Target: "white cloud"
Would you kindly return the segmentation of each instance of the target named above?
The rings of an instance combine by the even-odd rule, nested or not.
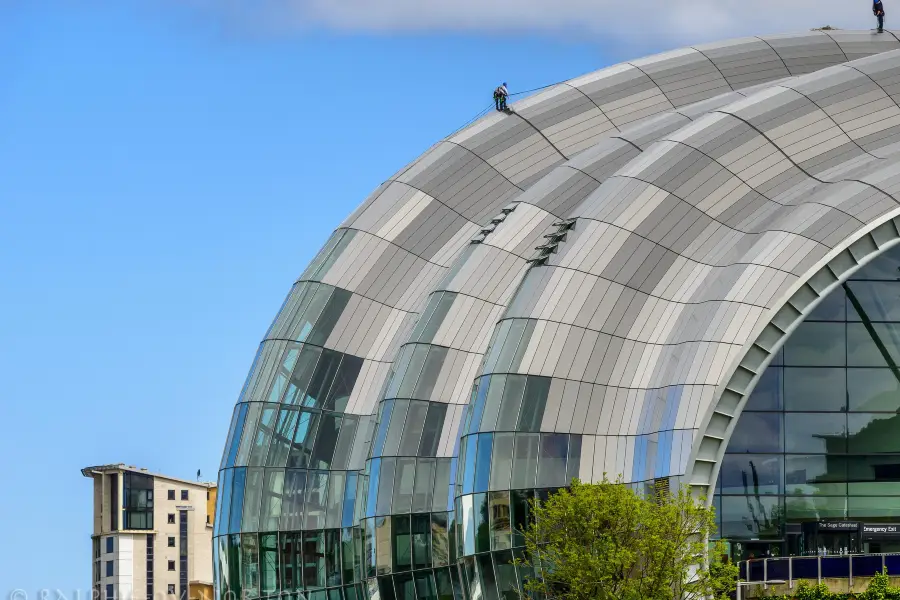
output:
[[[650,35],[660,42],[687,44],[753,34],[805,30],[827,24],[842,28],[870,28],[874,26],[869,0],[819,0],[811,2],[797,2],[789,0],[387,0],[179,0],[184,3],[221,11],[243,24],[281,29],[328,29],[350,32],[385,33],[451,32],[472,33],[537,33],[555,36],[606,37],[616,43],[645,42]],[[888,4],[887,11],[890,19],[891,8]]]

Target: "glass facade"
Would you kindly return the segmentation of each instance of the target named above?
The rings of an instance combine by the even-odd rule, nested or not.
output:
[[[720,468],[715,499],[721,536],[732,541],[735,554],[741,557],[873,550],[873,544],[839,533],[828,539],[809,533],[818,522],[838,520],[861,522],[896,522],[900,517],[900,323],[900,251],[892,250],[873,261],[825,298],[788,339],[782,349],[761,377],[736,425]],[[874,550],[887,551],[886,543],[877,543]]]
[[[264,337],[232,414],[219,473],[213,564],[218,593],[258,598],[337,600],[497,600],[516,597],[527,574],[510,564],[523,551],[520,530],[529,523],[528,499],[545,497],[574,478],[598,479],[605,473],[641,487],[682,476],[713,493],[722,532],[739,554],[847,550],[869,541],[825,536],[810,523],[892,520],[900,491],[900,436],[892,435],[900,404],[900,251],[888,251],[834,292],[794,331],[793,323],[816,290],[900,237],[898,204],[891,195],[900,167],[886,155],[899,147],[875,112],[890,102],[878,84],[894,77],[892,61],[870,61],[865,69],[833,69],[812,83],[797,78],[757,95],[748,88],[847,60],[843,42],[854,56],[876,50],[867,31],[741,40],[657,56],[541,91],[516,116],[494,115],[458,132],[388,179],[348,217],[298,279]],[[732,412],[767,348],[787,330],[793,332],[732,426]],[[724,432],[733,430],[716,482],[714,460]],[[854,128],[843,132],[837,114]]]
[[[153,477],[131,472],[125,472],[123,479],[123,505],[126,530],[150,530],[154,528],[153,515]]]

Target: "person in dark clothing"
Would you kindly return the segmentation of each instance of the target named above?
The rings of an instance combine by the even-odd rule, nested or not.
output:
[[[505,111],[507,108],[507,99],[509,94],[506,82],[505,81],[502,85],[495,89],[493,96],[495,103],[495,109],[498,111]]]
[[[877,32],[882,34],[883,30],[884,18],[885,14],[883,6],[882,0],[874,0],[873,5],[873,14],[877,17],[878,25]]]

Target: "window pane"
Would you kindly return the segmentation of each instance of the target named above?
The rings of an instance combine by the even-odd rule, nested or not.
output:
[[[396,463],[396,459],[383,459],[381,463],[381,468],[376,507],[376,515],[387,515],[391,513],[391,507],[393,495],[393,489]]]
[[[415,458],[399,458],[397,461],[397,468],[394,480],[393,505],[390,511],[395,514],[400,514],[410,512],[412,505],[413,488],[415,480]]]
[[[859,321],[868,319],[870,321],[900,321],[900,282],[885,282],[862,281],[847,283],[849,288],[847,314],[847,321]]]
[[[447,405],[438,403],[430,403],[427,414],[417,455],[423,457],[432,457],[437,455],[439,441],[446,413]]]
[[[342,470],[348,468],[350,458],[357,429],[359,422],[359,417],[352,415],[344,415],[342,421],[340,432],[336,445],[332,461],[331,469],[336,470]]]
[[[786,485],[786,493],[800,495],[846,495],[847,467],[846,457],[838,456],[813,455],[787,455],[785,459]]]
[[[513,535],[513,546],[516,547],[525,545],[523,532],[527,531],[532,520],[531,509],[529,502],[534,496],[533,490],[527,490],[523,491],[510,491],[510,500]]]
[[[278,552],[277,535],[273,534],[260,536],[260,576],[262,593],[266,595],[277,593],[279,591],[278,578]]]
[[[302,411],[291,443],[291,449],[288,457],[287,466],[291,468],[307,467],[318,427],[320,413],[316,412]]]
[[[308,386],[317,365],[322,354],[322,349],[315,346],[304,345],[301,351],[300,356],[294,368],[283,403],[293,405],[299,405],[305,397]]]
[[[561,487],[566,485],[566,459],[568,452],[568,436],[564,434],[542,434],[538,467],[537,487]]]
[[[727,448],[727,452],[775,453],[783,451],[782,442],[782,421],[783,415],[779,413],[760,413],[744,412],[740,416],[733,432]]]
[[[229,533],[239,533],[243,509],[243,501],[246,473],[246,469],[242,468],[234,469],[232,488],[230,523],[228,529]],[[169,514],[169,518],[170,522],[174,522],[173,515]]]
[[[399,450],[399,455],[404,456],[416,456],[425,425],[426,416],[429,408],[429,403],[422,401],[412,401],[409,408],[405,424],[403,430]]]
[[[302,523],[303,511],[306,487],[306,471],[300,470],[288,470],[285,475],[284,494],[282,505],[281,530],[297,530],[302,529]]]
[[[423,344],[418,344],[413,346],[413,350],[409,364],[403,376],[397,395],[398,398],[412,398],[415,386],[423,369],[429,350],[431,346]]]
[[[398,452],[400,439],[403,433],[410,404],[410,400],[395,400],[390,423],[384,445],[383,455],[388,456],[396,456]]]
[[[329,475],[327,472],[309,472],[307,482],[307,495],[306,500],[305,523],[304,529],[319,529],[324,528],[324,515],[326,495]]]
[[[847,328],[847,342],[848,362],[849,366],[864,366],[883,367],[896,366],[900,360],[900,324],[886,323],[871,323],[868,328],[864,323],[848,323]]]
[[[312,452],[309,464],[310,468],[317,469],[328,469],[330,468],[342,421],[341,417],[328,413],[323,413],[321,417],[317,434],[314,451]]]
[[[719,477],[721,481],[721,493],[727,495],[742,494],[759,495],[774,495],[783,493],[782,487],[783,475],[783,457],[778,455],[726,454],[723,460]]]
[[[259,531],[259,522],[261,495],[263,488],[263,483],[264,469],[260,468],[249,468],[247,471],[245,490],[243,505],[243,513],[241,527],[242,532],[252,532]]]
[[[483,492],[488,490],[491,464],[492,445],[493,439],[492,434],[480,434],[478,439],[475,479],[474,492]]]
[[[783,369],[770,365],[764,372],[750,396],[745,406],[744,410],[781,410],[783,407]]]
[[[491,379],[491,384],[485,400],[485,404],[479,428],[480,431],[491,431],[495,430],[504,389],[506,384],[507,375],[494,375]]]
[[[849,368],[847,375],[847,380],[849,403],[849,410],[861,412],[895,412],[900,411],[900,382],[898,382],[898,375],[891,369],[859,369]]]
[[[781,537],[781,518],[782,510],[780,497],[768,496],[753,497],[737,496],[722,496],[722,536],[727,537],[745,539],[757,538],[762,539],[776,539]]]
[[[303,406],[307,407],[322,408],[326,399],[328,393],[336,376],[342,357],[341,353],[331,350],[325,349],[319,362],[302,402]]]
[[[303,577],[304,583],[307,588],[319,588],[325,585],[325,559],[324,536],[322,531],[317,532],[305,532],[302,534],[303,546]]]
[[[507,551],[505,552],[499,552],[494,555],[497,578],[497,584],[499,595],[502,600],[519,600],[520,597],[517,590],[517,582],[515,568],[512,563],[513,557],[511,552]]]
[[[430,538],[431,526],[430,519],[428,514],[420,514],[411,516],[412,540],[412,553],[414,568],[429,568],[432,566],[431,553],[431,543]]]
[[[489,508],[491,539],[491,550],[502,550],[511,548],[512,542],[510,500],[510,496],[508,491],[502,492],[491,492],[489,495]]]
[[[486,552],[490,550],[490,538],[488,508],[487,494],[475,494],[473,497],[475,532],[476,537],[475,542],[475,552]]]
[[[435,459],[419,458],[416,463],[416,469],[415,482],[413,493],[412,511],[417,513],[430,512],[433,505],[434,475],[435,465]]]
[[[435,567],[448,565],[450,560],[450,543],[447,513],[436,512],[431,514],[431,530],[433,559]]]
[[[403,516],[393,516],[393,523],[393,571],[396,572],[408,571],[412,569],[410,517],[407,514]]]
[[[844,340],[845,324],[841,323],[831,323],[803,322],[788,339],[785,345],[784,361],[787,366],[842,366],[846,364],[846,348]]]
[[[843,287],[839,287],[827,295],[805,320],[810,321],[845,321],[845,303],[846,301]]]
[[[260,528],[265,531],[274,531],[278,529],[281,515],[283,487],[284,483],[284,470],[267,469],[266,471],[264,489],[262,500],[262,510],[261,515]]]
[[[900,427],[900,415],[883,413],[854,413],[848,415],[848,453],[877,453],[900,452]]]
[[[515,444],[513,469],[511,485],[513,489],[533,488],[535,485],[537,466],[539,442],[539,434],[517,434]]]
[[[496,431],[515,431],[521,406],[526,384],[526,376],[522,375],[509,375],[506,379],[506,384],[504,388],[499,415],[496,427]]]
[[[847,458],[850,480],[848,494],[853,495],[864,495],[900,496],[900,456],[887,454],[873,454],[865,456],[852,456]]]
[[[792,453],[835,453],[842,454],[846,453],[846,424],[847,414],[799,413],[785,413],[785,431],[790,432],[786,437],[786,451]]]
[[[475,473],[475,463],[477,455],[477,434],[466,437],[460,445],[462,453],[459,460],[463,461],[463,467],[461,475],[462,494],[468,494],[472,493],[474,487]]]
[[[328,488],[325,513],[326,517],[325,528],[337,528],[341,527],[342,508],[345,492],[344,486],[345,486],[346,473],[333,471],[330,474],[329,486]]]
[[[515,434],[509,433],[500,433],[494,435],[494,442],[492,454],[492,463],[490,485],[490,490],[505,490],[510,488],[510,476],[512,471],[513,455],[513,450]]]
[[[343,412],[346,408],[350,397],[363,364],[363,358],[345,354],[342,360],[333,384],[329,392],[326,400],[324,404],[325,409]]]
[[[415,398],[425,399],[430,398],[433,393],[436,382],[445,362],[448,350],[446,347],[434,346],[430,346],[422,372],[416,384],[413,396]]]
[[[267,466],[280,467],[284,468],[290,450],[292,438],[299,419],[300,413],[295,407],[282,407],[278,415],[277,422],[271,445],[266,460]]]
[[[846,395],[845,368],[793,368],[789,367],[784,369],[784,397],[785,409],[791,411],[842,411],[846,409]]]
[[[848,516],[851,518],[895,518],[900,517],[900,503],[897,502],[897,498],[887,497],[848,497]]]
[[[478,557],[479,569],[481,573],[483,583],[484,597],[485,600],[498,600],[497,587],[490,553]]]
[[[786,519],[796,521],[807,521],[825,519],[845,519],[847,515],[847,498],[842,496],[838,497],[800,496],[800,497],[786,497]]]
[[[540,430],[540,425],[542,421],[547,398],[549,391],[551,378],[547,377],[528,376],[521,410],[519,416],[517,430],[527,432],[536,432]]]

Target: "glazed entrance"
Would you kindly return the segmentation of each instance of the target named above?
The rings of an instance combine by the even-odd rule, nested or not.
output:
[[[730,542],[734,559],[792,555],[803,556],[900,551],[900,537],[891,529],[900,523],[900,248],[893,248],[867,265],[829,295],[794,332],[760,378],[737,423],[723,459],[714,498],[721,536]]]

